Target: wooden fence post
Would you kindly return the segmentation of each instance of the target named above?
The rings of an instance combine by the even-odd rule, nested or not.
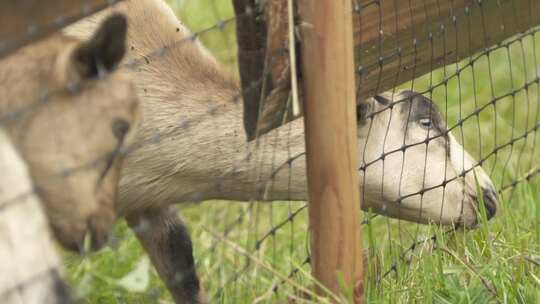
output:
[[[299,0],[301,38],[302,42],[302,68],[306,137],[307,165],[309,196],[309,213],[312,251],[311,262],[314,277],[334,294],[341,294],[345,291],[340,286],[341,279],[349,288],[354,290],[354,303],[361,303],[363,294],[362,269],[362,250],[360,224],[360,202],[358,176],[358,150],[357,143],[355,86],[351,0]]]

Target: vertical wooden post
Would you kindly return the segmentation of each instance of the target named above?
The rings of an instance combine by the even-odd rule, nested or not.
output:
[[[299,6],[302,47],[302,68],[306,137],[307,165],[309,196],[309,214],[312,243],[312,265],[314,277],[331,291],[337,294],[343,292],[339,285],[340,275],[348,287],[354,290],[354,303],[361,303],[363,294],[362,269],[362,252],[360,224],[360,202],[358,176],[358,160],[354,63],[353,50],[352,9],[350,0],[299,0]]]

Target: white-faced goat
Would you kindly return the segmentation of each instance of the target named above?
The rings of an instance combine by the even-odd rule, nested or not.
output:
[[[271,157],[259,157],[256,164],[246,161],[246,155],[257,149],[256,143],[246,143],[242,121],[242,105],[237,101],[240,91],[237,83],[200,44],[192,40],[189,32],[163,0],[123,1],[107,12],[82,21],[67,30],[68,34],[86,38],[105,14],[123,12],[129,19],[127,59],[142,63],[130,68],[143,106],[143,123],[136,140],[147,143],[127,157],[120,184],[118,210],[132,227],[145,227],[134,230],[177,303],[198,303],[204,301],[194,267],[191,242],[187,231],[177,212],[168,206],[176,203],[213,199],[247,201],[260,198],[261,181],[272,181],[271,191],[264,195],[264,200],[307,200],[305,159],[298,156],[288,169],[274,172],[275,167],[287,162],[291,156],[302,155],[304,148],[303,121],[297,120],[264,136],[259,140],[272,149]],[[485,194],[486,207],[491,217],[495,212],[496,200],[492,183],[480,167],[471,170],[474,162],[446,129],[445,124],[432,101],[411,92],[401,92],[392,97],[381,95],[359,104],[359,154],[368,166],[361,173],[361,191],[364,198],[363,208],[386,215],[424,223],[451,224],[472,227],[477,224],[475,173]],[[414,145],[410,144],[425,141],[428,136],[433,137],[428,144]],[[153,141],[155,134],[167,134],[166,138]],[[285,134],[286,140],[281,140],[277,134]],[[176,127],[183,122],[189,122],[182,128]],[[405,151],[400,150],[403,145],[410,145]]]

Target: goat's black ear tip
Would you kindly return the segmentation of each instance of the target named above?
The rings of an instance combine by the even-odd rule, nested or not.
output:
[[[388,105],[390,102],[390,100],[381,95],[375,95],[373,98],[379,103],[383,105]]]
[[[104,23],[103,27],[107,28],[118,33],[126,33],[127,31],[127,19],[125,15],[119,13],[109,16]]]
[[[127,28],[127,18],[121,14],[114,14],[105,19],[101,24],[93,36],[87,41],[81,43],[75,50],[74,57],[79,72],[82,77],[96,77],[100,72],[101,67],[103,71],[110,72],[120,63],[126,52]]]
[[[114,14],[109,17],[103,22],[98,31],[98,37],[100,34],[104,37],[106,37],[105,40],[111,40],[124,43],[126,41],[128,24],[127,19],[124,14]]]

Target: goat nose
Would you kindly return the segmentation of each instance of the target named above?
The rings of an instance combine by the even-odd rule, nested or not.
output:
[[[495,189],[489,188],[484,188],[483,191],[483,200],[486,212],[487,218],[488,220],[495,216],[497,208],[497,196],[494,190]]]

